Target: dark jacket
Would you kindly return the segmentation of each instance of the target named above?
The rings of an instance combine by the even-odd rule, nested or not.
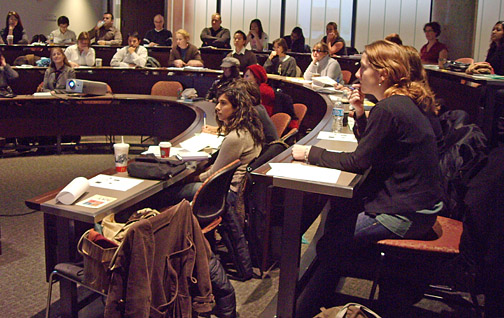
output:
[[[189,45],[186,52],[185,58],[182,58],[181,49],[177,46],[172,48],[169,59],[169,66],[173,66],[174,65],[174,61],[178,59],[182,60],[186,63],[190,60],[198,60],[202,62],[203,63],[200,53],[197,47],[191,44],[189,44]]]
[[[212,308],[213,299],[209,268],[209,247],[203,235],[197,220],[193,214],[189,202],[184,200],[165,212],[151,218],[139,221],[129,229],[112,266],[112,273],[105,310],[105,317],[178,317],[191,318],[193,310],[200,313],[209,312]]]

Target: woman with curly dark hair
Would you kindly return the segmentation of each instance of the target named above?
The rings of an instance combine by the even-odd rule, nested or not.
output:
[[[205,180],[215,172],[237,159],[239,159],[241,163],[234,174],[232,179],[228,196],[228,204],[234,205],[243,178],[246,172],[246,168],[249,163],[260,154],[264,140],[263,127],[258,114],[254,108],[250,97],[246,89],[229,86],[218,93],[218,102],[215,108],[216,120],[218,124],[217,133],[225,136],[220,148],[216,159],[213,165],[207,170],[199,175],[197,178],[199,182],[195,182],[184,185],[182,188],[175,188],[168,191],[174,195],[171,199],[175,203],[184,198],[191,201],[197,191]]]
[[[10,11],[7,15],[6,20],[6,25],[4,29],[0,33],[2,42],[8,44],[28,44],[29,42],[27,35],[23,27],[20,17],[18,13],[14,11]]]

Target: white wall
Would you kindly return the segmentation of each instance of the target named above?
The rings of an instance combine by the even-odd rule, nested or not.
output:
[[[476,30],[474,56],[475,61],[484,61],[486,58],[487,52],[489,48],[491,31],[496,22],[504,20],[504,0],[479,0],[478,5],[478,9],[476,23]]]
[[[423,25],[430,21],[431,1],[421,0],[359,0],[357,3],[357,19],[355,45],[358,51],[364,50],[364,45],[383,38],[391,33],[399,33],[404,45],[409,45],[413,46],[419,50],[426,42],[423,30]]]
[[[73,30],[77,35],[82,31],[87,31],[91,29],[102,16],[106,9],[106,0],[14,0],[0,0],[0,24],[1,28],[5,28],[5,19],[8,12],[12,10],[18,12],[24,27],[30,40],[33,35],[38,34],[45,34],[46,36],[53,30],[57,29],[57,18],[62,15],[68,16],[70,23],[69,29]]]

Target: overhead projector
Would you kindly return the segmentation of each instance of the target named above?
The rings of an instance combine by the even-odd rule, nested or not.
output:
[[[105,95],[107,92],[107,84],[103,82],[91,81],[87,80],[75,79],[68,79],[66,83],[66,93],[75,93],[87,95]]]

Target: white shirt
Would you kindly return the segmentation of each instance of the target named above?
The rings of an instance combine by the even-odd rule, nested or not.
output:
[[[83,52],[81,53],[80,54],[77,43],[66,48],[65,53],[66,58],[67,57],[68,61],[76,63],[81,66],[93,66],[95,63],[95,49],[90,47],[87,53]]]
[[[76,34],[72,31],[67,29],[67,30],[64,34],[62,33],[61,32],[59,28],[58,29],[51,32],[50,37],[52,34],[53,38],[53,43],[59,44],[62,43],[75,43],[76,41]]]
[[[137,47],[136,51],[131,54],[128,51],[129,46],[127,46],[117,50],[112,59],[110,65],[114,67],[129,67],[129,64],[134,64],[138,66],[144,67],[147,61],[148,56],[148,52],[146,48],[142,46]]]

